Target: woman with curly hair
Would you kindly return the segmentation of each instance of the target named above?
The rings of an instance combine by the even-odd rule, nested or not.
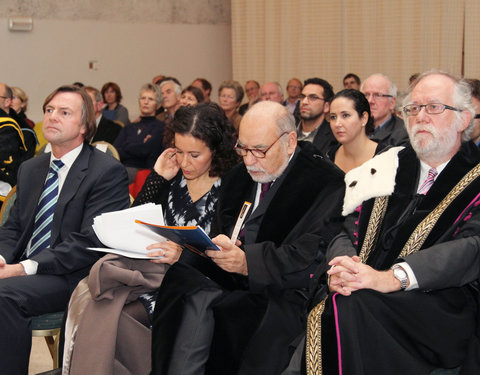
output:
[[[177,262],[182,251],[189,251],[170,241],[150,245],[147,249],[152,260],[135,260],[111,254],[104,257],[95,264],[87,282],[82,281],[72,295],[66,326],[63,374],[111,373],[110,369],[122,369],[121,374],[150,374],[150,348],[151,342],[150,317],[153,311],[156,292],[169,266]],[[216,206],[222,176],[238,163],[239,159],[234,150],[235,139],[233,127],[219,106],[213,103],[178,108],[172,123],[168,127],[174,143],[159,156],[133,206],[151,202],[162,205],[166,226],[199,226],[209,233]],[[91,337],[95,337],[96,345],[92,351]],[[118,279],[110,276],[119,274]]]

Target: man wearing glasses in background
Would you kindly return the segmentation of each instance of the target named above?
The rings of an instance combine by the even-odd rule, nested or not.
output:
[[[330,124],[326,121],[325,117],[329,110],[329,101],[334,95],[333,89],[329,82],[320,78],[311,78],[304,81],[304,86],[302,92],[299,97],[300,103],[300,115],[301,121],[298,123],[296,133],[299,141],[307,141],[313,143],[321,152],[325,153],[329,151],[337,142],[331,130]]]
[[[397,87],[387,76],[379,73],[369,76],[363,83],[360,90],[366,97],[370,105],[371,113],[374,118],[375,131],[371,138],[378,142],[388,145],[398,146],[402,145],[404,146],[408,144],[408,136],[402,119],[394,115],[394,111],[397,98]]]
[[[357,199],[345,198],[344,207],[361,207],[360,219],[353,225],[345,228],[332,242],[327,250],[329,296],[325,299],[324,287],[320,285],[308,319],[306,347],[306,372],[314,374],[429,374],[437,368],[451,369],[461,367],[461,374],[480,374],[478,327],[478,290],[480,274],[480,152],[473,142],[469,141],[475,115],[469,84],[446,73],[431,71],[419,76],[404,101],[403,111],[412,147],[394,148],[375,157],[372,161],[394,151],[393,156],[374,166],[365,164],[349,185],[349,173],[345,177],[347,187]],[[376,181],[381,181],[386,189],[381,191]],[[348,216],[344,223],[353,223]],[[299,372],[289,371],[283,374],[295,374]]]
[[[288,362],[288,345],[303,329],[303,306],[311,276],[319,265],[324,265],[324,252],[327,245],[340,228],[340,208],[344,185],[341,173],[308,142],[297,145],[294,118],[280,103],[265,101],[256,104],[248,110],[241,121],[236,151],[244,160],[222,179],[222,190],[219,197],[211,234],[213,241],[222,251],[207,251],[207,260],[184,249],[179,262],[170,268],[159,291],[157,306],[162,306],[153,316],[153,365],[152,374],[249,374],[278,375]],[[252,206],[236,241],[230,237],[245,200],[251,202]]]

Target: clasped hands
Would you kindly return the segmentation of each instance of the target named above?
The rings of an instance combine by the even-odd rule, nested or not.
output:
[[[329,263],[331,267],[327,272],[329,279],[329,288],[331,292],[336,292],[347,297],[353,292],[362,289],[371,289],[383,293],[387,293],[400,290],[400,281],[395,278],[392,270],[383,271],[379,271],[361,262],[358,256],[348,257],[350,256],[341,256],[333,258]]]

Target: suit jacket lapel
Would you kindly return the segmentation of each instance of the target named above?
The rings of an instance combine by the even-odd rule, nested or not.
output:
[[[84,144],[83,149],[71,167],[65,180],[56,205],[54,219],[53,219],[51,235],[51,243],[54,243],[59,235],[59,231],[66,207],[70,200],[74,197],[87,173],[90,156],[92,151],[88,145]]]

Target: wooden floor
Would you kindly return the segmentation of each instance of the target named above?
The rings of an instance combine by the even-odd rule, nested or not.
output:
[[[29,370],[28,374],[32,375],[53,369],[53,362],[46,343],[44,337],[32,337],[32,348],[31,352]]]

